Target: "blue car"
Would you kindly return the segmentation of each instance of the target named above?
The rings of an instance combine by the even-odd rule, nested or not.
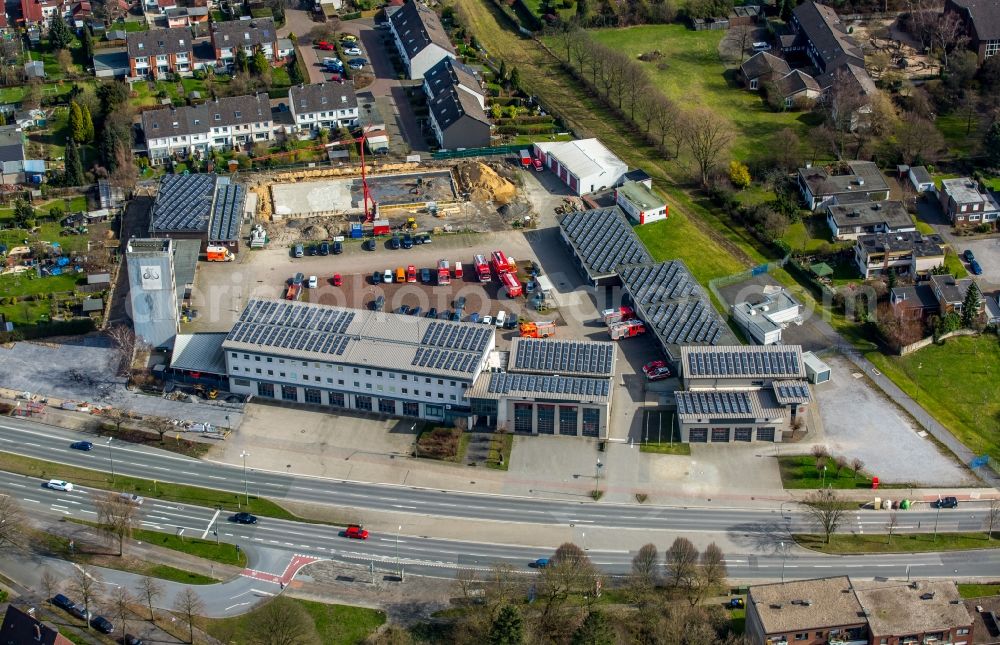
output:
[[[539,558],[532,563],[532,566],[539,569],[543,569],[548,567],[550,563],[549,558]]]
[[[972,260],[969,264],[970,270],[973,274],[977,276],[982,275],[983,272],[981,267],[977,260]]]
[[[88,441],[79,441],[72,443],[70,447],[73,449],[84,451],[91,451],[93,447],[92,443]]]

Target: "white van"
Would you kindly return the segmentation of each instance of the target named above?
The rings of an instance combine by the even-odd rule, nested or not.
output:
[[[502,327],[506,320],[507,316],[506,311],[500,310],[498,313],[494,321],[495,327]]]

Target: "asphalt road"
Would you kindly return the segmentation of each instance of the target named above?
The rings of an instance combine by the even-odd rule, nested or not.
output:
[[[237,614],[249,609],[258,598],[279,593],[305,562],[317,559],[361,565],[359,578],[367,581],[366,566],[379,578],[402,571],[409,575],[452,578],[459,568],[485,569],[497,562],[505,562],[527,575],[534,575],[533,560],[551,555],[552,545],[514,545],[446,540],[410,535],[375,535],[364,541],[342,538],[339,527],[262,518],[253,526],[236,525],[215,509],[146,499],[142,506],[141,521],[144,528],[211,539],[217,529],[219,540],[241,545],[248,553],[249,565],[242,575],[217,585],[193,586],[206,604],[206,615],[219,617]],[[995,549],[947,554],[902,554],[863,556],[828,556],[804,551],[761,534],[755,553],[727,554],[729,578],[749,581],[790,579],[845,574],[862,577],[925,578],[995,578],[1000,576],[1000,554]],[[95,520],[91,489],[76,487],[71,493],[46,489],[41,480],[0,472],[0,492],[15,496],[33,515],[64,516]],[[71,563],[45,558],[14,561],[7,557],[0,567],[22,584],[35,586],[44,566],[66,577],[72,576]],[[628,573],[633,553],[627,550],[590,549],[589,554],[595,564],[610,575]],[[139,576],[103,568],[99,573],[106,584],[136,587]],[[159,604],[168,609],[185,586],[169,582]]]
[[[790,501],[772,508],[759,507],[619,505],[482,494],[318,478],[255,470],[248,466],[246,487],[252,494],[278,501],[283,500],[448,518],[552,525],[702,532],[724,532],[735,535],[773,533],[777,527],[795,532],[808,532],[813,529],[804,514]],[[244,489],[243,468],[197,460],[153,448],[115,442],[110,450],[104,443],[96,443],[92,452],[81,452],[68,446],[81,435],[28,421],[9,418],[0,423],[0,450],[106,472],[114,465],[115,473],[242,493]],[[896,532],[925,531],[936,523],[941,531],[980,530],[988,512],[984,505],[963,505],[961,509],[938,512],[931,509],[911,510],[902,514]],[[851,511],[841,530],[882,532],[888,519],[888,512]]]

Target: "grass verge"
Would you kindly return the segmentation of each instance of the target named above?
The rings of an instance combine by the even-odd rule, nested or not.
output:
[[[297,604],[303,608],[311,619],[321,642],[325,645],[353,645],[362,642],[387,620],[383,612],[367,608],[322,603],[292,598],[284,597],[285,601]],[[224,642],[242,643],[252,641],[255,634],[255,621],[259,608],[236,617],[223,619],[206,620],[206,630],[209,635]]]
[[[779,470],[784,488],[789,489],[816,489],[829,487],[835,489],[871,489],[871,479],[862,472],[856,475],[849,468],[845,468],[838,472],[834,470],[831,460],[827,460],[827,470],[824,477],[823,470],[816,468],[816,458],[809,455],[800,455],[796,456],[778,456]]]
[[[237,551],[233,544],[180,536],[146,529],[134,529],[131,536],[133,540],[199,557],[223,564],[241,567],[246,567],[246,557],[245,552],[241,550]],[[71,522],[96,527],[98,523],[72,518],[66,518]]]
[[[514,438],[512,434],[506,433],[499,436],[499,440],[493,438],[494,445],[491,445],[489,456],[485,464],[488,468],[497,470],[508,471]],[[499,449],[495,443],[499,442]],[[502,455],[502,460],[499,456]]]
[[[248,505],[241,494],[173,483],[118,475],[112,480],[111,474],[98,471],[41,460],[0,451],[0,470],[45,480],[57,478],[95,488],[135,493],[144,497],[192,504],[202,506],[246,510],[257,515],[289,520],[308,521],[293,514],[270,500],[250,496]]]
[[[679,442],[668,443],[666,442],[648,442],[640,444],[640,451],[647,453],[687,456],[691,454],[690,448],[690,444]]]
[[[969,532],[965,533],[938,533],[936,537],[931,533],[905,534],[895,534],[889,542],[887,534],[831,534],[830,543],[825,543],[824,535],[812,534],[794,534],[794,539],[799,545],[812,550],[830,554],[901,553],[910,553],[988,549],[1000,547],[1000,533],[994,532],[994,540],[988,540],[985,532]]]
[[[984,597],[1000,594],[1000,584],[995,583],[987,584],[965,584],[959,583],[957,586],[961,597],[966,599]]]

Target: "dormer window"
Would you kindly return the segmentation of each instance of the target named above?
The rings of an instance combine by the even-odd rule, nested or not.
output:
[[[234,116],[234,117],[238,119],[241,118],[241,112],[239,111],[235,111]]]
[[[245,32],[244,34],[245,40],[249,41],[250,40],[250,36],[248,32]]]
[[[221,121],[221,114],[215,114],[214,118],[216,122],[217,121]]]
[[[183,46],[185,43],[183,39],[179,39],[179,45]]]
[[[144,43],[140,42],[138,43],[137,44],[137,48],[141,50],[142,49],[144,49]]]

